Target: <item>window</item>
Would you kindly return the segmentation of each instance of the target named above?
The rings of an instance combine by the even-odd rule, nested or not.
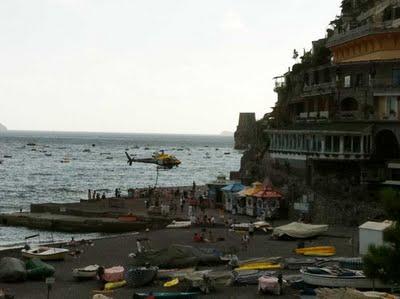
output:
[[[333,152],[339,152],[340,150],[340,137],[338,136],[333,136]]]
[[[360,153],[361,149],[361,137],[359,136],[354,136],[353,139],[353,152],[356,153]]]
[[[320,82],[319,77],[319,73],[318,71],[314,71],[313,73],[313,77],[314,81],[313,83],[316,85],[318,85]]]
[[[351,86],[351,75],[346,75],[344,78],[344,87],[346,88],[350,88]]]
[[[397,101],[397,97],[393,96],[389,96],[388,98],[387,96],[387,101],[386,105],[387,109],[387,114],[389,117],[390,118],[395,118],[397,115],[398,108]]]
[[[344,136],[344,152],[352,152],[352,138],[349,136]]]
[[[392,82],[394,86],[400,86],[400,69],[393,69],[392,76]]]
[[[332,150],[332,140],[331,136],[325,136],[325,151],[327,152],[331,152]]]
[[[356,77],[355,86],[358,87],[362,87],[363,85],[363,74],[357,74]]]

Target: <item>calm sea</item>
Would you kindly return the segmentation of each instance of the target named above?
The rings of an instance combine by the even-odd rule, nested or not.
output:
[[[241,153],[233,149],[233,138],[221,136],[183,135],[136,134],[94,133],[43,132],[8,131],[0,134],[0,165],[0,213],[12,212],[21,209],[28,210],[31,203],[54,202],[73,202],[87,197],[87,189],[101,189],[111,196],[116,188],[120,188],[124,194],[128,188],[145,187],[156,184],[156,165],[136,163],[129,167],[124,150],[137,157],[150,157],[152,153],[162,149],[177,156],[183,163],[177,168],[159,172],[158,186],[172,186],[191,185],[194,180],[199,186],[215,179],[218,174],[229,176],[230,171],[239,169]],[[0,227],[0,247],[23,243],[24,237],[38,231],[22,228]],[[70,239],[71,234],[40,232],[41,241],[53,239],[58,240]],[[97,237],[99,234],[87,234],[74,237]],[[70,163],[60,163],[67,159]]]

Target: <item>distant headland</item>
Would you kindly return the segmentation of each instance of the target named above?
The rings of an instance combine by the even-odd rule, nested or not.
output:
[[[234,136],[234,133],[230,131],[222,131],[220,134],[220,136]]]
[[[3,132],[7,131],[7,127],[6,127],[0,123],[0,132]]]

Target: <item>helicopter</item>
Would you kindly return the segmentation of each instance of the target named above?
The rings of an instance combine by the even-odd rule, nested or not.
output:
[[[156,153],[153,154],[151,158],[135,158],[131,157],[126,151],[125,153],[128,159],[127,163],[131,166],[133,162],[146,163],[155,164],[162,168],[168,169],[172,169],[174,167],[178,167],[181,163],[181,161],[177,159],[174,155],[166,154],[165,155],[164,150],[160,150],[160,152]]]

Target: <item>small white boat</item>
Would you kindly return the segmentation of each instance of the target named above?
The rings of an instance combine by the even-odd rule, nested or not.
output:
[[[99,265],[89,265],[89,266],[82,268],[77,268],[73,269],[73,277],[78,280],[81,280],[92,279],[96,277],[98,269],[99,269]]]
[[[191,226],[191,222],[189,221],[175,221],[175,220],[165,228],[171,228],[169,229],[176,228],[189,228]]]
[[[30,249],[22,249],[21,252],[23,257],[30,258],[38,258],[42,260],[64,260],[66,256],[66,254],[70,251],[67,249],[60,248],[46,247],[42,247],[44,246]]]
[[[303,279],[305,283],[316,286],[331,287],[337,287],[341,288],[345,287],[359,289],[388,289],[392,287],[381,282],[382,281],[376,280],[374,281],[368,278],[364,275],[363,271],[356,271],[345,269],[339,269],[312,267],[308,267],[300,270]]]

